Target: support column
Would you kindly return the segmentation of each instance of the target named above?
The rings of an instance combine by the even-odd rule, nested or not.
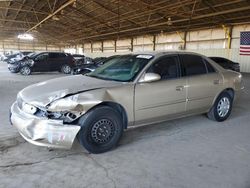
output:
[[[185,50],[186,48],[186,38],[187,34],[186,30],[183,34],[178,31],[176,33],[180,36],[182,43],[182,45],[181,50]]]
[[[91,40],[91,53],[93,53],[93,42]]]
[[[104,43],[105,42],[101,41],[101,51],[104,52]]]
[[[5,51],[4,40],[3,40],[2,45],[3,51],[5,54]]]
[[[17,42],[18,49],[20,52],[20,39],[18,39]]]
[[[114,51],[117,52],[117,40],[115,40],[114,43]]]
[[[186,43],[187,31],[185,31],[184,34],[183,40],[184,38],[183,43],[183,50],[186,50]]]
[[[134,47],[133,49],[134,45],[133,44],[134,40],[132,36],[131,41],[131,49],[130,49],[132,53],[134,51]]]
[[[153,51],[157,50],[156,49],[156,35],[153,35]]]
[[[34,40],[32,42],[32,47],[33,53],[35,51],[35,47]]]
[[[232,26],[228,26],[222,25],[223,29],[224,29],[227,41],[227,49],[231,49],[232,34],[232,31],[233,27]]]

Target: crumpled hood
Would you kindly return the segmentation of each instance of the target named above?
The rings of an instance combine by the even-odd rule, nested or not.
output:
[[[64,96],[80,92],[82,92],[95,89],[105,88],[117,86],[122,84],[121,82],[109,81],[93,78],[86,76],[81,75],[77,75],[75,76],[67,76],[50,80],[32,85],[29,86],[25,88],[18,93],[18,97],[19,97],[24,101],[27,103],[32,104],[39,107],[44,107],[52,102],[56,100],[64,97]]]

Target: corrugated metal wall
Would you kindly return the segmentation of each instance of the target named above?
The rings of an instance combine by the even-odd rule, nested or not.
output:
[[[237,25],[232,28],[232,34],[231,49],[227,49],[228,43],[227,35],[225,34],[225,30],[222,28],[210,29],[188,32],[186,35],[186,51],[192,51],[203,54],[209,56],[219,56],[228,58],[241,63],[241,72],[250,72],[250,56],[239,56],[240,36],[240,31],[250,31],[250,24],[247,25]],[[82,45],[81,52],[88,56],[92,57],[105,56],[109,56],[115,54],[122,54],[132,52],[140,52],[151,51],[155,48],[156,51],[169,50],[180,50],[183,46],[184,33],[176,33],[168,34],[162,33],[155,36],[150,35],[134,37],[133,39],[127,39],[117,40],[116,42],[111,40],[102,42],[90,43],[86,43]],[[76,49],[78,52],[80,51]]]
[[[61,51],[64,49],[60,47],[55,45],[50,45],[36,41],[31,41],[13,40],[6,40],[4,41],[0,41],[0,53],[6,52],[10,52],[10,51],[14,52],[19,51],[38,51],[36,52],[43,51]]]

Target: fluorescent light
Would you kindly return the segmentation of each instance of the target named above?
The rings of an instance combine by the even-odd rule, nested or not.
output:
[[[26,40],[32,40],[35,38],[30,34],[25,33],[23,34],[19,34],[18,37],[19,39]]]

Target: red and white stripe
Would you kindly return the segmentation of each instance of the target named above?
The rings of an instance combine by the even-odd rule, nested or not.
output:
[[[250,55],[250,45],[240,45],[240,55]]]

